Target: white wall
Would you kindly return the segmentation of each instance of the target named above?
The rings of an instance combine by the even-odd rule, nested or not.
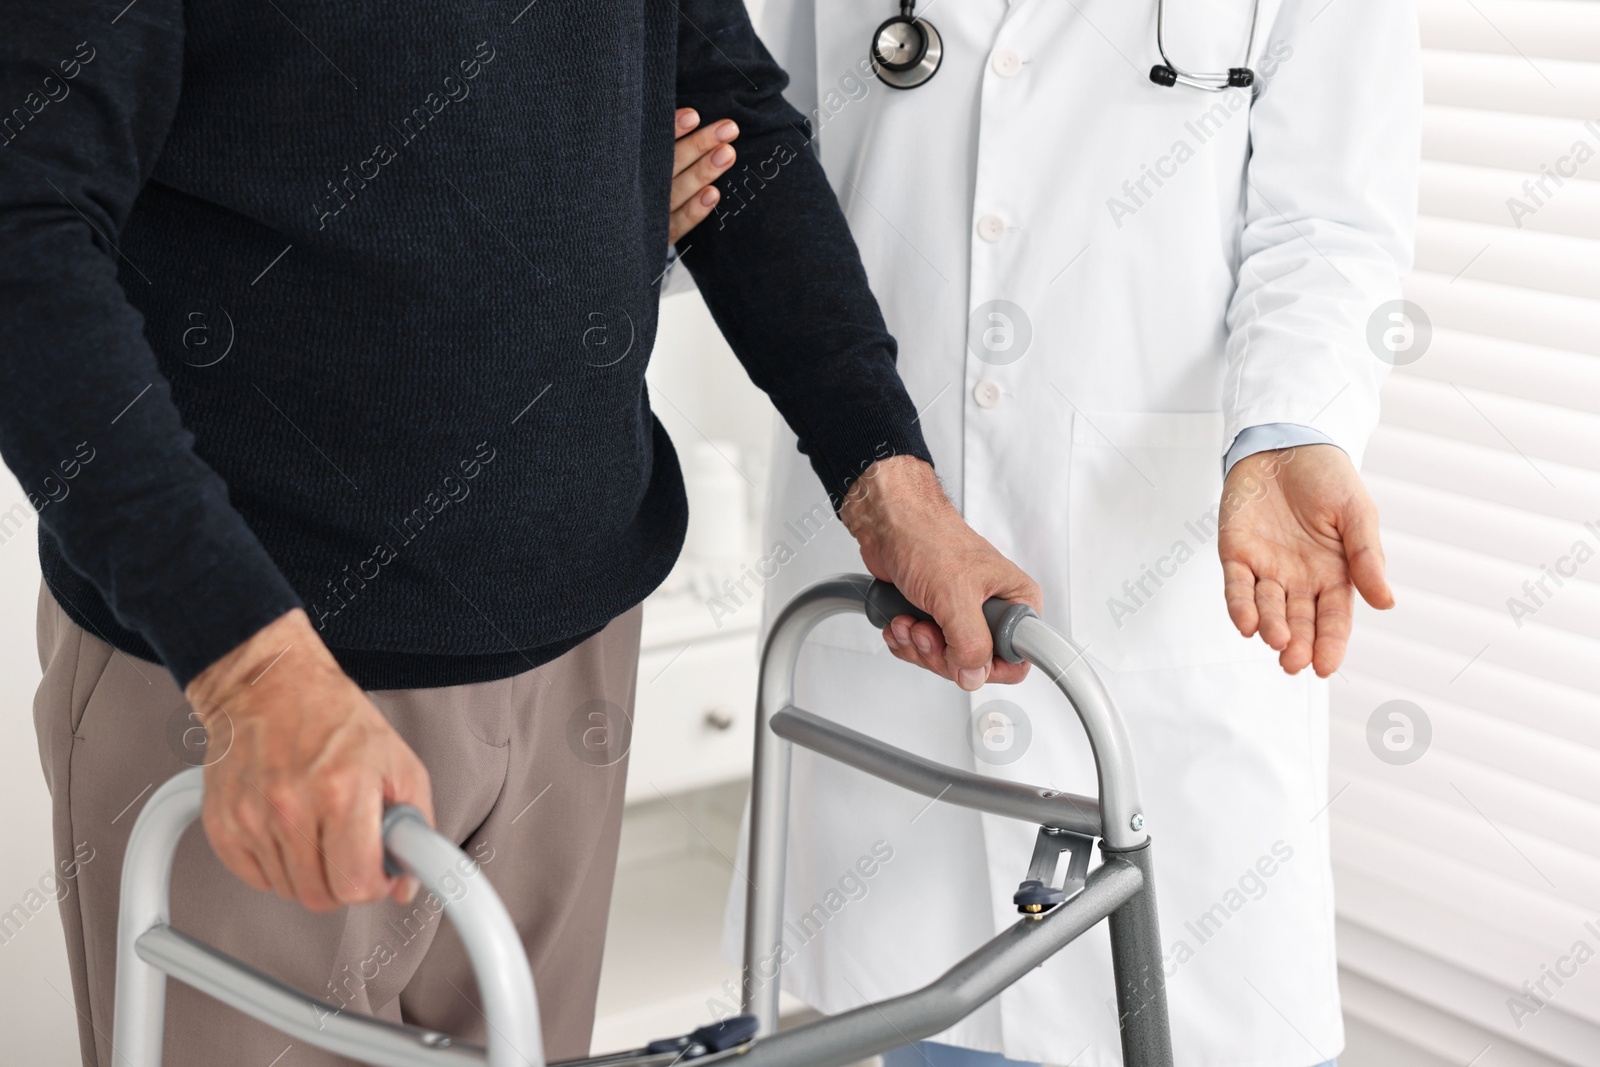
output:
[[[36,517],[11,472],[0,468],[0,515],[19,502],[28,516],[24,530],[6,535],[0,546],[0,696],[5,712],[0,715],[0,858],[0,913],[10,910],[54,868],[50,834],[49,798],[40,768],[32,721],[32,697],[40,676],[34,633],[35,608],[40,579],[36,547]],[[7,1062],[49,1065],[76,1062],[77,1033],[61,930],[54,904],[49,904],[12,935],[8,927],[0,944],[0,1028]]]
[[[1346,1013],[1378,1029],[1402,1033],[1443,1059],[1485,1067],[1600,1067],[1600,967],[1581,964],[1596,953],[1600,889],[1600,574],[1591,560],[1600,505],[1600,116],[1600,4],[1589,0],[1421,0],[1425,110],[1416,269],[1405,285],[1414,320],[1432,322],[1386,384],[1382,422],[1367,451],[1364,474],[1380,509],[1396,609],[1359,613],[1348,660],[1332,684],[1331,829]]]
[[[774,411],[764,395],[754,387],[727,345],[697,292],[692,291],[663,299],[657,344],[647,376],[653,407],[680,452],[705,437],[733,441],[741,449],[741,466],[747,461],[753,478],[759,485],[771,439]]]

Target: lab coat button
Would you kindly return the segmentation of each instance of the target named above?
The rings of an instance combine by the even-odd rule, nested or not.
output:
[[[1018,52],[1009,48],[1000,48],[994,52],[991,62],[993,69],[997,75],[1007,78],[1012,77],[1019,73],[1022,65],[1022,59]]]
[[[990,243],[999,242],[1004,236],[1007,228],[1005,220],[998,215],[988,214],[979,219],[977,226],[978,232],[981,238]]]
[[[999,383],[990,379],[983,379],[974,386],[973,395],[976,402],[981,408],[990,409],[996,407],[1002,399],[1002,389]]]

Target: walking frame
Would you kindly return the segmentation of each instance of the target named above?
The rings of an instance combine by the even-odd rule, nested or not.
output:
[[[556,1067],[664,1067],[692,1059],[698,1067],[738,1056],[740,1067],[839,1067],[944,1031],[1105,918],[1109,926],[1124,1067],[1171,1067],[1172,1059],[1151,861],[1127,733],[1103,685],[1077,648],[1025,606],[992,599],[984,608],[998,655],[1011,662],[1029,661],[1053,680],[1076,711],[1097,761],[1098,799],[996,779],[930,761],[794,706],[794,672],[805,637],[822,619],[857,612],[880,628],[900,614],[928,619],[889,585],[862,575],[842,575],[815,583],[783,608],[763,648],[758,699],[743,962],[745,1013],[639,1049],[567,1062]],[[795,744],[935,800],[1039,825],[1033,858],[1014,898],[1021,918],[936,979],[917,991],[777,1032],[791,756]],[[536,989],[518,934],[496,892],[463,853],[408,806],[391,807],[382,820],[387,865],[410,874],[442,903],[471,960],[489,1036],[486,1048],[435,1032],[338,1010],[171,928],[168,909],[172,862],[180,837],[202,811],[202,769],[178,773],[152,795],[133,828],[122,869],[113,1043],[119,1067],[160,1067],[167,976],[175,978],[303,1042],[358,1061],[389,1067],[545,1067]],[[1090,873],[1090,851],[1098,838],[1103,862]]]

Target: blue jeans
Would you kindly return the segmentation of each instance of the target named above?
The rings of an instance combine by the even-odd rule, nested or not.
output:
[[[916,1044],[897,1048],[883,1054],[883,1067],[1040,1067],[1008,1059],[1002,1055],[924,1041]],[[1337,1060],[1332,1060],[1317,1067],[1337,1067]]]

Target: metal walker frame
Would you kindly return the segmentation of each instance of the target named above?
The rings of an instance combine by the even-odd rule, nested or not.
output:
[[[703,1064],[738,1056],[741,1067],[838,1067],[945,1030],[1102,920],[1108,918],[1125,1067],[1172,1067],[1172,1058],[1151,861],[1126,730],[1106,691],[1079,650],[1025,606],[992,599],[984,608],[998,655],[1012,662],[1030,661],[1049,675],[1077,712],[1095,756],[1099,799],[1013,783],[934,763],[794,706],[794,670],[805,638],[817,623],[836,614],[859,613],[880,628],[902,613],[928,619],[891,586],[862,575],[843,575],[817,582],[781,612],[762,652],[750,821],[750,882],[745,921],[744,973],[765,976],[762,985],[744,984],[744,1014],[630,1051],[566,1062],[556,1067],[666,1067],[687,1059]],[[934,981],[913,992],[777,1033],[779,969],[791,756],[796,744],[921,795],[1041,826],[1032,862],[1015,898],[1022,917]],[[442,902],[471,959],[489,1031],[487,1048],[422,1029],[339,1011],[171,928],[168,909],[172,863],[180,838],[202,810],[202,770],[194,767],[175,776],[154,793],[134,824],[122,869],[113,1045],[125,1067],[160,1067],[166,979],[169,975],[308,1044],[364,1062],[392,1067],[545,1067],[536,990],[519,937],[497,894],[468,858],[409,807],[391,807],[382,820],[387,864],[411,874]],[[1093,840],[1100,839],[1103,863],[1087,871]]]

